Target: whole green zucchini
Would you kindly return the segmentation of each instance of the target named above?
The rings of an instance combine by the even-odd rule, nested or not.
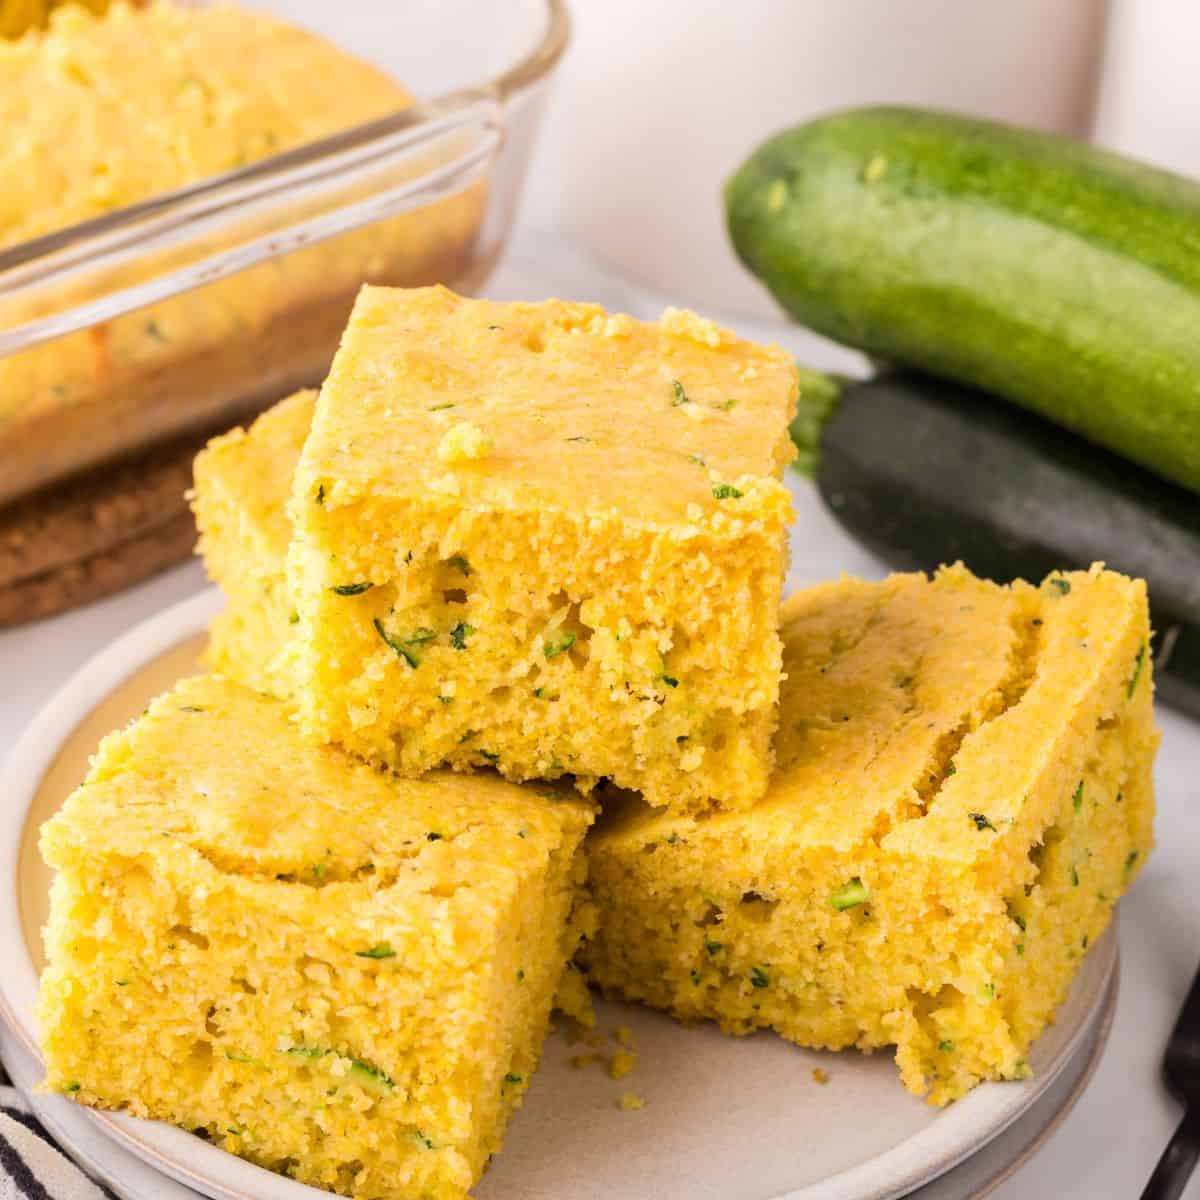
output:
[[[725,195],[729,231],[738,254],[790,314],[817,331],[871,353],[987,389],[1034,410],[1193,490],[1200,490],[1200,184],[1069,140],[953,115],[901,108],[872,108],[842,112],[790,129],[763,144],[728,182]]]
[[[960,559],[977,574],[1002,581],[1020,578],[1038,580],[1054,570],[1085,568],[1097,561],[1147,582],[1155,631],[1155,671],[1164,698],[1200,717],[1200,498],[994,397],[908,370],[844,386],[834,403],[822,389],[801,389],[801,415],[792,429],[804,461],[811,463],[822,500],[845,529],[892,568],[929,570]]]

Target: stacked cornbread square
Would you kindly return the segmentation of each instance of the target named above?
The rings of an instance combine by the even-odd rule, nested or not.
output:
[[[462,299],[442,288],[401,291],[366,287],[357,302],[319,401],[297,470],[292,501],[291,585],[297,610],[297,704],[305,733],[411,774],[445,763],[461,770],[492,766],[511,778],[604,777],[675,809],[748,805],[767,788],[780,675],[778,617],[791,501],[779,477],[793,453],[787,430],[798,392],[796,367],[783,352],[747,343],[691,313],[669,311],[657,323],[641,323],[582,303],[502,304]]]
[[[248,430],[239,428],[212,440],[195,460],[192,505],[200,535],[199,550],[210,574],[221,586],[227,598],[227,607],[210,629],[209,666],[271,696],[287,697],[294,691],[292,642],[298,616],[287,586],[285,567],[293,530],[286,508],[297,461],[311,425],[316,392],[303,391],[285,399],[257,419]]]
[[[578,846],[592,818],[592,805],[568,788],[523,789],[498,779],[442,773],[404,781],[301,739],[282,704],[209,675],[183,682],[131,727],[104,740],[85,783],[43,830],[43,854],[56,871],[40,1007],[49,1086],[86,1103],[174,1121],[237,1153],[308,1183],[363,1197],[461,1198],[481,1173],[536,1066],[556,986],[586,918]]]
[[[803,1045],[826,1048],[895,1046],[905,1085],[944,1104],[983,1079],[1021,1077],[1027,1048],[1051,1019],[1089,945],[1095,942],[1151,846],[1153,726],[1145,585],[1103,570],[1052,576],[1041,586],[997,587],[956,568],[935,577],[897,576],[878,584],[845,579],[792,597],[783,607],[784,671],[776,773],[768,795],[751,809],[694,817],[633,802],[609,813],[589,842],[590,871],[601,928],[583,955],[592,980],[603,987],[690,1019],[709,1017],[734,1034],[766,1026]]]

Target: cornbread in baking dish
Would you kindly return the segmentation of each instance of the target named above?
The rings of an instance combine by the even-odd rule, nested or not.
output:
[[[283,706],[217,676],[185,680],[129,728],[104,740],[87,779],[43,830],[42,853],[55,870],[39,1009],[48,1086],[83,1103],[166,1120],[203,1133],[221,1147],[313,1185],[372,1200],[461,1198],[480,1176],[536,1066],[556,987],[587,919],[583,857],[576,852],[594,813],[590,802],[551,784],[525,790],[494,777],[437,773],[417,782],[401,780],[300,739]]]
[[[978,580],[960,567],[872,583],[846,579],[794,595],[783,605],[784,683],[773,787],[753,809],[699,819],[634,803],[606,815],[588,843],[591,884],[599,909],[599,933],[581,955],[593,983],[688,1019],[709,1017],[733,1034],[768,1026],[803,1046],[870,1049],[892,1044],[905,1086],[941,1105],[983,1080],[1021,1077],[1029,1045],[1051,1021],[1082,959],[1109,923],[1114,905],[1143,863],[1152,843],[1152,762],[1156,748],[1145,584],[1097,568],[1006,588]]]
[[[211,440],[195,459],[191,504],[200,536],[198,548],[210,576],[224,591],[228,605],[212,624],[206,661],[213,669],[265,693],[284,698],[295,692],[292,637],[298,618],[286,585],[286,558],[293,531],[286,507],[299,454],[311,426],[316,391],[301,391],[276,404],[246,429],[238,428]]]
[[[224,4],[202,7],[157,3],[136,9],[118,2],[102,17],[71,5],[52,13],[49,28],[0,45],[0,164],[5,182],[0,192],[0,248],[9,248],[408,107],[413,97],[387,75],[316,36],[259,11]],[[229,419],[305,383],[323,378],[355,294],[364,279],[406,284],[466,279],[474,260],[485,189],[479,184],[430,205],[276,258],[240,273],[0,360],[0,502],[156,437]],[[287,210],[286,199],[203,244],[143,256],[72,289],[32,300],[14,292],[0,304],[0,326],[13,326],[213,255],[231,240],[274,234],[314,210],[311,196]],[[419,175],[448,157],[444,144],[418,161],[396,168],[393,184]]]
[[[677,808],[748,805],[767,787],[780,674],[778,612],[791,508],[780,474],[794,452],[787,432],[797,394],[797,370],[786,353],[745,342],[692,313],[670,310],[653,324],[576,303],[495,303],[462,299],[442,287],[404,291],[366,287],[360,295],[320,398],[294,481],[291,580],[298,611],[298,704],[307,733],[411,774],[444,763],[463,770],[492,764],[512,779],[574,775],[585,784],[601,776]]]

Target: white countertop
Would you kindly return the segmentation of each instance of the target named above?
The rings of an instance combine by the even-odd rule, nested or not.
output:
[[[1121,903],[1120,940],[1122,971],[1119,1004],[1111,1041],[1093,1082],[1063,1126],[1031,1162],[993,1195],[1000,1200],[1088,1197],[1092,1200],[1126,1200],[1138,1196],[1179,1115],[1160,1082],[1159,1067],[1163,1048],[1200,957],[1200,790],[1188,768],[1200,775],[1200,725],[1160,707],[1163,741],[1158,763],[1158,848],[1130,896]],[[117,635],[204,585],[200,566],[189,563],[123,594],[70,614],[0,634],[0,754],[6,753],[31,717],[75,669]],[[487,291],[497,298],[541,299],[548,295],[594,300],[641,315],[655,315],[662,305],[638,294],[586,261],[556,236],[529,233],[521,237]],[[789,590],[844,572],[878,577],[885,568],[836,529],[805,480],[794,479],[798,517]],[[853,358],[785,327],[755,327],[738,323],[745,334],[780,341],[813,365],[848,367]],[[1200,1173],[1185,1195],[1200,1200]]]

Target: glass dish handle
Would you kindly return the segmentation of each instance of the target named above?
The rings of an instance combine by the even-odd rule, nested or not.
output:
[[[119,316],[382,219],[437,202],[484,179],[503,139],[503,109],[495,98],[465,92],[427,107],[420,105],[217,178],[26,243],[0,255],[0,357]]]

